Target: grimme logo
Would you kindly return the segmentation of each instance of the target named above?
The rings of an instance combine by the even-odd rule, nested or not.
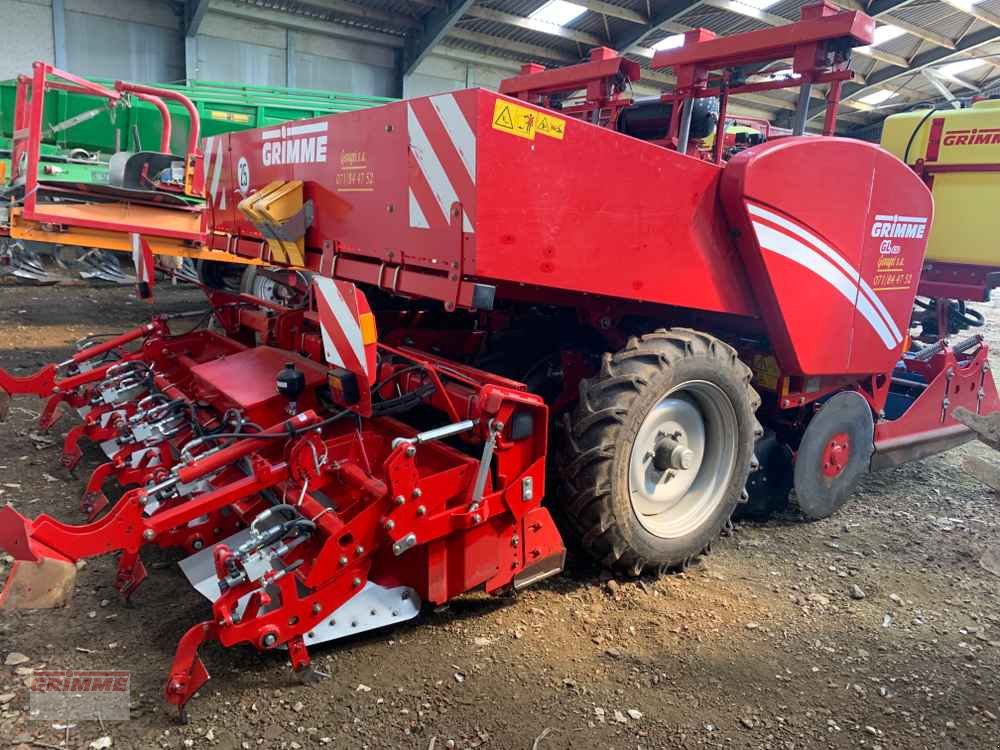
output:
[[[920,239],[924,238],[928,219],[924,217],[914,217],[895,215],[876,215],[871,231],[871,238],[915,238]],[[884,242],[881,248],[885,248]]]
[[[121,670],[47,670],[35,672],[29,684],[29,714],[32,719],[43,720],[90,719],[97,717],[108,721],[128,720],[130,697],[130,672]]]
[[[948,146],[962,146],[985,145],[1000,144],[1000,128],[984,128],[980,129],[956,130],[947,131],[944,136],[943,145]]]
[[[299,125],[283,125],[278,129],[268,130],[263,133],[262,161],[265,166],[308,163],[323,163],[327,161],[327,135],[328,123],[324,121]]]

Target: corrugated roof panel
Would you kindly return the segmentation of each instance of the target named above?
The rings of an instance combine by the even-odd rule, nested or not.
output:
[[[919,51],[925,43],[919,38],[907,33],[888,41],[874,47],[875,52],[883,52],[900,56],[909,59]]]
[[[759,29],[770,28],[768,24],[742,15],[703,6],[698,6],[676,19],[680,23],[693,28],[705,28],[714,32],[718,35],[730,35]]]
[[[1000,16],[1000,0],[981,0],[977,5],[978,8],[995,14]]]
[[[914,3],[892,10],[891,15],[913,24],[953,39],[963,34],[972,18],[966,14],[945,3],[936,1],[927,3]],[[883,18],[886,22],[891,23],[891,18]]]
[[[482,34],[486,34],[500,39],[553,49],[558,53],[578,55],[578,47],[588,48],[588,45],[579,45],[575,41],[565,39],[548,34],[493,21],[469,18],[465,18],[457,23],[456,28],[466,29]]]
[[[799,20],[801,9],[802,5],[810,4],[808,0],[781,0],[767,8],[767,12],[793,20]]]
[[[252,2],[242,0],[243,5],[279,11],[316,20],[340,23],[351,27],[401,36],[413,30],[415,24],[419,22],[418,16],[413,14],[413,5],[403,0],[369,0],[363,5],[358,5],[358,13],[346,13],[304,2],[293,2],[289,0],[256,0]],[[373,11],[379,16],[375,18],[364,16],[365,11]]]

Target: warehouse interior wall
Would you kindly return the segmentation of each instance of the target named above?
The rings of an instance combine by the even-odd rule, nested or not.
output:
[[[403,92],[404,97],[422,96],[472,87],[479,87],[496,90],[501,80],[512,75],[519,67],[513,60],[507,69],[503,69],[450,58],[432,54],[422,61],[413,73],[404,79]]]
[[[182,19],[171,5],[160,0],[54,0],[62,9],[65,31],[62,51],[57,49],[53,0],[0,0],[0,13],[7,22],[0,27],[0,46],[5,53],[0,60],[0,79],[30,71],[33,60],[45,60],[61,64],[70,71],[87,76],[148,82],[175,82],[185,79],[318,89],[377,96],[422,96],[474,86],[496,89],[502,79],[515,73],[519,66],[515,61],[496,59],[488,63],[454,57],[459,54],[443,47],[429,56],[400,84],[397,71],[399,49],[374,43],[282,28],[277,25],[250,21],[210,11],[204,18],[195,37],[185,40]]]
[[[194,68],[188,71],[188,77],[197,80],[241,83],[266,86],[286,86],[286,32],[281,28],[220,15],[207,13],[197,35],[192,41],[194,49]]]
[[[0,79],[8,79],[22,73],[30,73],[32,63],[37,60],[53,61],[54,57],[54,48],[51,0],[0,0],[0,15],[5,21],[0,26],[0,48],[4,53],[0,58]]]
[[[147,82],[171,82],[184,79],[183,39],[179,19],[169,4],[152,0],[65,0],[65,24],[66,68],[72,72],[86,76]]]

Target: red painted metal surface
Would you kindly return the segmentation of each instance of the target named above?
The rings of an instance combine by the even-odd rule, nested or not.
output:
[[[110,106],[117,106],[125,94],[132,93],[156,106],[162,118],[161,149],[168,147],[171,129],[170,114],[162,100],[167,99],[180,103],[187,111],[190,118],[188,150],[184,157],[187,176],[185,188],[191,197],[200,197],[204,191],[204,176],[199,146],[200,118],[192,102],[182,93],[119,81],[114,89],[109,89],[42,62],[35,62],[32,76],[19,78],[14,117],[16,128],[12,151],[12,181],[24,180],[24,193],[22,215],[27,221],[49,223],[59,226],[66,223],[66,216],[46,209],[46,203],[40,200],[39,190],[45,186],[37,178],[43,129],[45,90],[59,89],[89,94],[108,100]],[[156,226],[147,226],[130,220],[126,209],[122,215],[111,221],[81,216],[74,217],[75,227],[112,232],[133,232],[154,231],[160,236],[201,244],[205,238],[204,232],[178,231]]]
[[[676,70],[695,66],[705,69],[724,68],[796,57],[797,53],[809,60],[812,65],[816,65],[815,49],[824,42],[841,41],[847,47],[870,45],[874,38],[875,20],[860,11],[840,11],[834,4],[820,3],[802,8],[802,20],[794,24],[717,38],[707,35],[703,28],[690,33],[698,43],[657,51],[653,57],[652,68],[672,67]]]
[[[93,507],[91,522],[74,526],[44,514],[30,521],[9,506],[0,510],[0,546],[17,559],[0,599],[0,607],[13,606],[26,594],[17,581],[37,578],[34,567],[120,552],[114,586],[128,598],[148,575],[139,553],[147,544],[210,555],[215,571],[205,570],[213,595],[211,619],[192,627],[179,643],[164,692],[168,701],[182,708],[209,676],[196,651],[205,640],[269,650],[286,646],[295,671],[309,668],[308,641],[369,585],[439,605],[477,586],[496,594],[560,571],[565,552],[558,531],[541,503],[544,492],[548,413],[544,403],[517,383],[423,353],[382,346],[377,359],[350,363],[359,377],[370,363],[369,381],[381,383],[365,417],[324,395],[328,365],[310,359],[332,315],[343,332],[370,312],[361,292],[338,286],[345,297],[357,294],[357,306],[290,310],[221,292],[211,298],[224,335],[199,331],[173,336],[163,319],[90,349],[34,378],[15,380],[0,372],[3,388],[85,406],[83,427],[68,441],[115,439],[119,449],[87,486],[96,493],[107,479],[129,488],[111,508]],[[406,413],[418,406],[438,412],[446,433],[422,432],[406,423]],[[274,378],[290,362],[303,375],[301,392],[278,391]],[[247,328],[242,324],[255,307],[267,308],[266,325]],[[265,345],[248,348],[239,341],[260,336]],[[465,443],[461,450],[440,440],[450,435]],[[140,451],[158,460],[144,464],[133,459]]]
[[[728,164],[723,179],[722,198],[732,224],[739,234],[738,244],[769,331],[781,370],[810,377],[889,372],[901,355],[922,263],[933,209],[930,193],[916,175],[897,159],[871,144],[843,139],[816,140],[808,137],[783,139],[742,152]],[[836,203],[825,199],[830,195],[840,196]]]
[[[922,271],[918,288],[918,294],[926,297],[984,302],[989,301],[989,294],[992,289],[1000,285],[1000,269],[996,266],[981,266],[966,264],[935,262],[925,263]]]
[[[270,142],[281,140],[280,133],[253,130],[231,135],[224,178],[227,212],[216,206],[216,229],[251,237],[256,232],[234,208],[241,198],[231,165],[247,160],[251,191],[276,179],[304,179],[307,200],[315,202],[315,219],[306,246],[337,251],[336,275],[459,304],[472,301],[468,281],[535,285],[541,298],[547,288],[745,315],[755,313],[752,297],[733,255],[717,196],[720,168],[568,117],[562,139],[537,134],[530,139],[493,125],[507,107],[517,107],[539,118],[553,114],[486,91],[470,89],[302,123],[322,136],[327,161],[274,165]],[[333,267],[314,254],[309,265],[326,270]],[[613,187],[603,188],[609,174],[615,174]]]
[[[847,465],[850,455],[851,445],[850,436],[844,431],[833,436],[824,449],[822,456],[822,472],[825,477],[832,479],[840,475]]]
[[[877,421],[875,428],[875,454],[873,468],[892,466],[953,447],[974,438],[974,433],[955,419],[952,412],[961,405],[975,414],[990,414],[1000,410],[1000,399],[988,360],[989,350],[978,335],[952,345],[942,341],[922,353],[904,358],[905,372],[908,378],[923,381],[924,385],[918,388],[919,393],[901,416],[895,419]]]

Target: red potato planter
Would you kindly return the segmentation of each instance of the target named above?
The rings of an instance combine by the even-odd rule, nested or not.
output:
[[[866,472],[946,449],[973,437],[953,412],[994,413],[999,401],[981,336],[912,348],[910,319],[933,215],[931,193],[906,165],[872,143],[804,134],[808,90],[791,136],[724,152],[725,110],[730,93],[829,84],[825,133],[830,133],[851,46],[870,44],[875,23],[866,16],[822,4],[805,8],[798,24],[721,39],[695,30],[680,49],[658,52],[653,67],[673,67],[678,87],[651,107],[623,96],[639,66],[601,49],[580,65],[551,72],[533,65],[495,92],[468,89],[274,128],[235,133],[191,156],[207,177],[197,256],[286,267],[247,279],[283,284],[285,304],[207,288],[218,331],[173,336],[163,318],[24,379],[0,373],[2,390],[47,397],[46,426],[63,403],[84,415],[66,446],[70,463],[83,439],[102,445],[110,459],[88,482],[84,502],[93,519],[81,527],[3,509],[0,544],[19,561],[0,602],[9,607],[59,602],[80,558],[120,551],[117,586],[128,596],[145,576],[139,552],[144,544],[183,548],[189,555],[180,566],[194,587],[212,601],[213,617],[184,635],[168,680],[167,699],[182,707],[208,676],[196,650],[205,639],[266,649],[286,646],[296,669],[308,669],[308,646],[417,615],[421,600],[440,604],[477,586],[493,593],[517,588],[562,570],[565,548],[547,507],[583,550],[609,568],[630,574],[682,566],[710,546],[743,500],[783,504],[791,495],[807,519],[826,518],[845,502]],[[91,215],[83,204],[53,223],[59,205],[27,205],[15,215],[13,231],[35,239],[83,231],[113,247],[124,232],[141,234],[154,253],[185,254],[175,243],[193,241],[146,219],[165,207],[115,219],[107,203]],[[743,65],[793,58],[794,78],[748,84],[736,74]],[[715,122],[696,102],[716,96],[720,107],[714,147],[698,147]],[[111,479],[127,490],[109,509],[101,487]],[[547,460],[559,482],[542,508]]]

